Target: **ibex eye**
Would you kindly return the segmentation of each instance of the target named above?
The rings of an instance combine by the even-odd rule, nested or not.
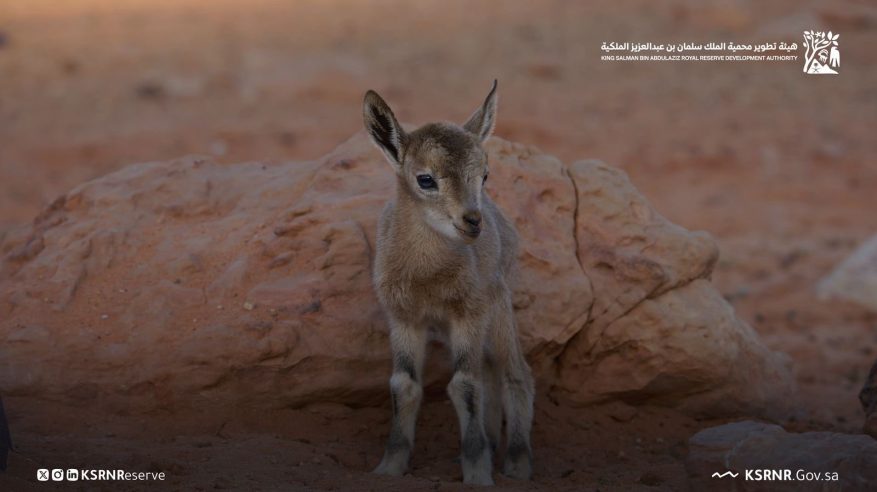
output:
[[[486,183],[487,179],[488,179],[489,173],[486,173],[483,177],[483,184]]]
[[[423,174],[424,175],[418,175],[416,179],[421,189],[437,189],[437,184],[432,176]]]

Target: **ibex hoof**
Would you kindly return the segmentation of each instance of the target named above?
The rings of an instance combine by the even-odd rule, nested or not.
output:
[[[513,461],[507,460],[504,465],[503,474],[510,478],[524,480],[529,480],[532,475],[532,467],[529,459],[525,457],[521,459]]]
[[[470,474],[464,474],[464,478],[463,482],[466,484],[475,485],[489,486],[494,484],[491,474],[488,470],[487,472],[474,472]]]
[[[398,476],[402,476],[406,472],[407,466],[401,463],[384,460],[372,471],[372,473],[381,475]]]

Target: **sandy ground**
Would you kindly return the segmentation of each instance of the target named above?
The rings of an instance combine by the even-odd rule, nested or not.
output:
[[[401,478],[376,477],[366,472],[379,463],[390,417],[390,407],[353,409],[336,404],[319,404],[302,409],[279,411],[271,415],[242,414],[230,420],[213,420],[209,415],[187,418],[151,418],[135,431],[130,418],[98,419],[92,422],[87,415],[56,415],[54,424],[41,423],[32,433],[27,427],[19,431],[20,453],[11,455],[11,477],[0,477],[15,490],[45,490],[44,484],[31,484],[38,468],[101,468],[167,472],[166,482],[127,483],[120,490],[221,490],[464,490],[458,458],[459,443],[454,412],[440,388],[432,388],[421,412],[416,449],[409,476]],[[514,481],[496,474],[497,484],[508,490],[581,490],[584,486],[606,490],[628,490],[632,487],[652,487],[656,490],[678,490],[685,487],[684,455],[686,438],[708,422],[696,422],[668,409],[630,407],[618,404],[588,409],[574,409],[542,399],[538,402],[533,435],[538,458],[533,482]],[[104,483],[105,490],[119,490],[119,482]],[[96,485],[79,483],[80,490],[94,490]]]
[[[815,283],[877,228],[874,193],[877,188],[877,52],[877,13],[869,2],[755,2],[636,1],[479,3],[457,2],[326,2],[153,0],[0,1],[0,235],[27,222],[53,198],[81,182],[133,162],[164,159],[192,153],[211,154],[224,162],[301,160],[320,156],[361,128],[360,98],[367,87],[381,91],[404,121],[463,120],[482,99],[494,77],[500,80],[499,136],[535,145],[567,161],[594,156],[622,167],[668,218],[690,229],[708,229],[719,241],[722,257],[712,280],[773,349],[788,353],[797,371],[800,413],[786,427],[858,432],[863,417],[855,396],[877,353],[877,316],[854,306],[816,298]],[[317,407],[279,411],[271,417],[246,413],[225,422],[206,416],[97,417],[88,409],[49,409],[42,415],[16,413],[15,399],[7,403],[18,447],[9,474],[0,477],[9,490],[45,489],[33,481],[35,468],[70,465],[168,471],[168,489],[459,489],[455,422],[440,389],[431,393],[422,415],[412,475],[397,482],[365,473],[378,462],[390,408]],[[607,407],[576,409],[539,399],[535,424],[536,476],[528,485],[498,479],[510,489],[677,490],[686,486],[682,461],[688,436],[707,425],[664,409]],[[803,75],[798,62],[730,63],[613,63],[599,61],[601,41],[800,41],[801,31],[817,27],[840,31],[843,63],[839,77]]]

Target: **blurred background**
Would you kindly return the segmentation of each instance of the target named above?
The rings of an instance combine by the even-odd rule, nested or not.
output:
[[[47,203],[76,185],[129,164],[196,153],[210,155],[220,162],[309,160],[321,156],[361,129],[360,99],[367,88],[379,90],[406,123],[421,123],[438,118],[462,122],[482,99],[494,77],[500,80],[498,137],[533,145],[566,161],[596,157],[622,168],[665,216],[688,229],[707,229],[720,243],[721,258],[713,281],[772,348],[789,353],[796,365],[803,401],[815,410],[808,426],[856,430],[862,420],[855,396],[877,352],[877,317],[856,306],[820,300],[815,289],[817,282],[877,228],[877,138],[877,8],[872,1],[709,1],[679,0],[466,2],[462,1],[100,0],[0,0],[0,237],[31,220]],[[601,62],[601,42],[801,42],[805,28],[840,32],[841,67],[837,76],[803,75],[800,62]]]

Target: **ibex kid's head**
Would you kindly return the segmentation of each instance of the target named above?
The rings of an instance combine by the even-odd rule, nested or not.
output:
[[[399,124],[387,103],[375,91],[367,91],[364,100],[363,113],[365,126],[373,142],[382,151],[397,173],[400,193],[406,193],[418,204],[430,226],[447,237],[472,242],[481,233],[482,189],[488,175],[487,155],[481,144],[490,137],[494,127],[497,103],[496,80],[483,104],[462,127],[451,123],[433,123],[427,124],[408,134]]]

